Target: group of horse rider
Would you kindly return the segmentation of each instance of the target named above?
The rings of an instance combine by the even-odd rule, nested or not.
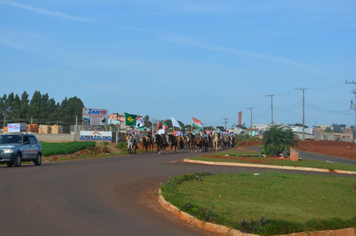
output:
[[[200,129],[197,129],[197,127],[194,127],[193,131],[191,133],[199,138],[210,137],[213,132],[216,132],[219,136],[220,138],[220,134],[223,134],[229,137],[235,137],[234,133],[227,130],[225,131],[221,131],[218,126],[216,129],[212,128],[211,129],[207,128],[204,131]],[[188,136],[190,132],[185,131],[184,129],[180,130],[176,129],[171,133],[175,136]],[[141,134],[141,136],[146,137],[152,138],[152,134],[153,134],[151,130],[149,132],[145,127],[144,130]],[[129,133],[133,135],[135,140],[136,139],[136,135],[137,133],[133,126],[132,125],[129,131]],[[158,135],[165,136],[165,128],[162,126],[157,132]]]
[[[181,130],[175,129],[172,133],[172,135],[176,137],[185,137],[191,134],[195,136],[196,138],[201,139],[205,138],[208,140],[210,140],[214,132],[217,133],[219,140],[221,136],[224,136],[232,138],[231,139],[235,137],[234,133],[227,130],[225,131],[221,131],[218,126],[216,129],[212,128],[211,129],[207,128],[203,131],[202,129],[199,129],[195,126],[191,133],[183,129]],[[144,129],[140,136],[143,137],[147,137],[150,142],[154,142],[155,138],[151,130],[149,132],[145,127]],[[162,126],[157,132],[156,135],[160,135],[161,136],[163,140],[167,140],[166,132],[165,127]],[[136,144],[139,140],[136,140],[137,132],[134,128],[132,125],[129,131],[129,132],[133,137]]]

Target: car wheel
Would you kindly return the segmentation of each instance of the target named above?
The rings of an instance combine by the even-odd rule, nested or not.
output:
[[[41,165],[42,161],[42,156],[39,152],[38,154],[35,161],[34,162],[35,165]]]
[[[13,162],[9,161],[11,162],[6,162],[6,166],[8,167],[12,167],[13,166]]]
[[[21,161],[22,161],[21,159],[21,155],[19,154],[17,154],[14,161],[14,166],[16,167],[20,167],[21,165]]]

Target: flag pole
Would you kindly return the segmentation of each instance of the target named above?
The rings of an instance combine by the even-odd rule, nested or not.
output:
[[[124,113],[124,117],[125,131],[125,141],[127,137],[127,133],[126,122],[126,116],[124,111],[123,115]]]
[[[192,133],[193,125],[192,127],[193,123],[193,117],[191,117],[191,131]]]
[[[157,127],[157,131],[155,132],[158,132],[159,128],[160,118],[158,121]]]

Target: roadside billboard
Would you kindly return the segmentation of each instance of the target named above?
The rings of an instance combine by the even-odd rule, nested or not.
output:
[[[26,124],[18,123],[14,124],[9,124],[7,125],[8,131],[9,132],[26,132],[27,126]]]
[[[105,127],[108,123],[108,114],[109,116],[108,110],[104,109],[85,108],[83,108],[83,124],[86,125],[105,125]]]
[[[112,138],[113,132],[109,131],[80,131],[80,140],[84,140],[101,141],[112,141]]]

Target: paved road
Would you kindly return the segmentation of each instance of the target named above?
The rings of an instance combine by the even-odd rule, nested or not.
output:
[[[356,159],[341,158],[341,157],[330,156],[314,153],[298,151],[301,158],[308,160],[314,160],[332,162],[341,163],[345,164],[356,165]],[[261,149],[261,147],[241,147],[248,150],[257,151],[259,152]],[[355,155],[356,157],[356,152]]]
[[[157,191],[162,183],[177,175],[204,171],[219,172],[264,172],[268,170],[248,168],[210,166],[184,163],[180,160],[197,154],[186,153],[182,154],[167,154],[159,155],[155,153],[130,156],[110,157],[62,162],[45,163],[41,166],[28,165],[17,168],[0,167],[0,235],[37,235],[126,235],[135,236],[180,235],[184,236],[195,235],[211,235],[201,230],[191,227],[181,222],[174,216],[161,209],[157,203]],[[331,173],[327,175],[336,175]]]

